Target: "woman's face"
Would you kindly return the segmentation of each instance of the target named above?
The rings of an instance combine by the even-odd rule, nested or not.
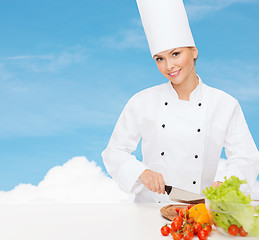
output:
[[[196,77],[195,66],[195,60],[198,56],[198,52],[196,47],[180,47],[182,48],[177,48],[164,51],[157,54],[152,57],[155,59],[157,66],[159,70],[166,78],[170,80],[172,84],[177,85],[188,82],[190,82],[187,80],[191,80]]]

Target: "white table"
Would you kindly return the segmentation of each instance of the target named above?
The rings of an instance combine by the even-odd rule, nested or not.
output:
[[[135,203],[103,204],[87,204],[55,203],[0,203],[0,239],[7,240],[99,240],[167,240],[173,238],[169,236],[165,237],[160,234],[160,228],[169,221],[163,218],[160,213],[160,209],[167,204],[151,203],[153,204]],[[213,230],[209,239],[234,239],[232,238],[225,238],[221,236]]]

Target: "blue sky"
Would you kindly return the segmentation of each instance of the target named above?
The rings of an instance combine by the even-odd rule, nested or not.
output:
[[[158,71],[150,54],[140,20],[135,0],[90,1],[40,0],[36,1],[22,0],[1,1],[0,16],[0,103],[1,107],[0,130],[0,190],[9,190],[21,183],[37,184],[51,167],[63,164],[74,156],[85,156],[90,160],[96,161],[104,170],[100,154],[107,144],[118,117],[128,99],[138,91],[168,81]],[[259,146],[259,77],[258,73],[259,39],[259,2],[254,0],[184,0],[190,24],[199,54],[196,69],[205,84],[224,90],[239,100],[256,145]]]

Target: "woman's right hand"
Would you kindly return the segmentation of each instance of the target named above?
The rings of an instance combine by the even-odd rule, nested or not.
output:
[[[162,174],[157,172],[151,171],[150,169],[146,169],[139,177],[141,181],[144,185],[146,187],[150,190],[159,194],[163,193],[164,195],[165,193],[165,184],[164,179]]]

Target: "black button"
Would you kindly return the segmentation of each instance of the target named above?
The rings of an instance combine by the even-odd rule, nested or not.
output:
[[[201,106],[203,104],[199,103],[198,106]]]
[[[165,124],[162,124],[162,127],[165,128]]]
[[[198,157],[198,155],[195,155],[196,160]]]
[[[193,184],[196,184],[196,181],[193,181]]]
[[[197,129],[198,132],[202,131],[200,130],[202,129]]]
[[[168,102],[165,102],[165,105],[168,105]]]
[[[161,152],[162,157],[164,154],[164,152]]]

